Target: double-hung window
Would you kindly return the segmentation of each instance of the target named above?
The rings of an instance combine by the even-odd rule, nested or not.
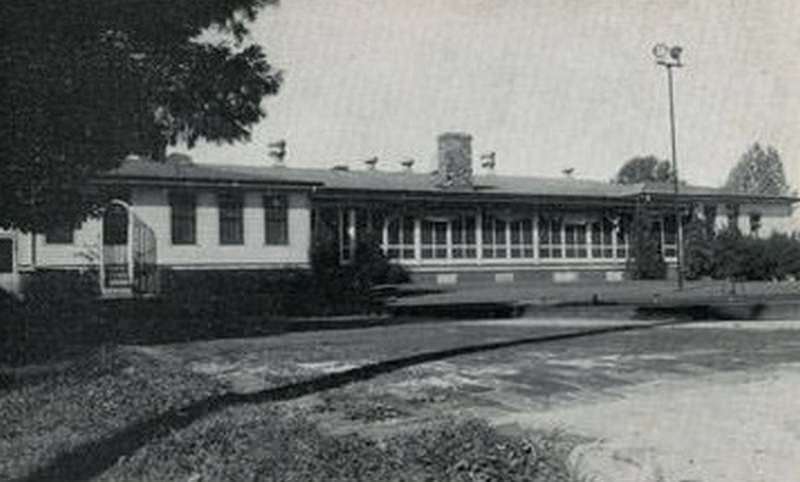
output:
[[[74,241],[74,231],[72,227],[68,225],[60,224],[47,229],[45,233],[45,242],[48,244],[72,244]]]
[[[218,196],[219,224],[219,239],[221,245],[240,245],[244,244],[244,202],[242,194],[232,193],[225,193]]]
[[[270,245],[285,245],[289,244],[288,220],[288,199],[286,195],[281,194],[265,195],[263,200],[265,219],[265,244]]]
[[[176,193],[170,193],[169,200],[171,215],[171,238],[172,244],[179,245],[190,245],[196,243],[196,198],[194,194],[190,193]]]
[[[14,244],[12,239],[8,238],[0,238],[0,273],[12,273],[14,270]]]

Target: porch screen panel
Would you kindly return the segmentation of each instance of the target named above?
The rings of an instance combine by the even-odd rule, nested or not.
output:
[[[447,259],[447,227],[448,223],[444,221],[423,220],[421,224],[421,255],[423,259]]]
[[[286,195],[268,195],[263,198],[265,221],[265,244],[270,245],[287,245],[289,241],[288,224],[288,199]]]
[[[465,259],[476,258],[477,254],[476,237],[476,219],[474,215],[462,215],[453,220],[451,225],[452,235],[452,257],[455,259]]]
[[[613,258],[614,254],[613,249],[613,223],[606,219],[601,220],[603,221],[596,221],[591,224],[591,242],[592,258],[603,258],[608,259]]]
[[[501,259],[506,258],[508,254],[507,243],[507,222],[490,214],[485,213],[483,217],[482,228],[482,237],[483,247],[482,254],[484,258],[491,259]]]
[[[219,197],[219,230],[220,244],[225,245],[240,245],[244,243],[244,201],[242,196],[238,194],[221,194]]]
[[[186,193],[172,193],[169,197],[170,208],[171,212],[171,235],[172,243],[178,245],[187,245],[196,243],[196,200],[194,194]]]
[[[540,218],[538,227],[539,237],[539,256],[544,259],[553,258],[558,259],[563,257],[562,242],[562,222],[557,219]]]
[[[566,258],[584,258],[588,257],[586,243],[586,224],[566,224],[564,240],[565,244],[565,254]]]
[[[515,220],[509,224],[510,236],[510,252],[511,258],[533,258],[534,254],[533,241],[533,222],[531,219]]]
[[[414,250],[414,218],[409,216],[405,216],[397,218],[390,219],[387,224],[387,256],[392,259],[414,259],[415,255]]]

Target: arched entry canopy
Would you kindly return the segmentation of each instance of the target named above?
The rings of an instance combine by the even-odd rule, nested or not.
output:
[[[100,276],[103,292],[108,293],[117,292],[123,294],[148,294],[157,292],[156,247],[156,239],[154,231],[135,213],[129,204],[121,200],[113,200],[107,207],[103,215],[102,230],[102,258]]]

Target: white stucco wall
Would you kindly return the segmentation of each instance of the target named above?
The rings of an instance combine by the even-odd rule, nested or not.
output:
[[[306,192],[271,191],[288,195],[289,208],[288,221],[289,244],[284,246],[266,245],[264,237],[264,211],[261,197],[270,192],[266,190],[244,192],[244,245],[221,245],[219,241],[219,218],[216,192],[211,190],[197,191],[196,243],[191,245],[173,245],[171,239],[170,212],[168,201],[169,190],[164,188],[139,188],[134,191],[132,201],[134,212],[156,232],[158,264],[184,268],[263,268],[308,264],[308,249],[310,245],[310,201]]]
[[[748,204],[741,206],[738,222],[740,230],[745,233],[751,233],[750,216],[753,212],[761,215],[761,226],[757,233],[759,237],[764,238],[768,237],[774,233],[789,233],[793,231],[792,206],[786,205],[758,205]]]
[[[309,262],[308,251],[310,244],[310,200],[307,193],[299,191],[271,191],[287,194],[289,205],[288,222],[289,244],[284,246],[266,245],[264,238],[264,212],[262,204],[262,196],[271,192],[266,190],[244,192],[244,245],[219,245],[219,220],[216,191],[208,189],[197,192],[196,243],[192,245],[173,245],[171,241],[170,210],[168,203],[168,188],[134,188],[131,201],[133,212],[156,232],[158,264],[182,268],[275,268],[305,265]],[[40,268],[78,268],[98,265],[102,241],[102,222],[98,219],[89,219],[74,234],[73,244],[48,244],[44,235],[36,235],[36,266]],[[17,264],[20,270],[30,269],[31,263],[31,235],[17,232],[7,232],[6,236],[14,236]]]
[[[760,238],[767,238],[773,233],[791,233],[797,231],[800,227],[797,223],[797,217],[800,212],[800,205],[774,204],[741,204],[739,208],[739,214],[736,220],[737,227],[743,234],[751,234],[750,215],[756,213],[761,215],[761,226],[757,233]],[[715,227],[718,231],[727,227],[729,223],[728,212],[725,205],[718,205]]]

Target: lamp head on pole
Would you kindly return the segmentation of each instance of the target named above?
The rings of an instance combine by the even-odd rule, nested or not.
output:
[[[683,48],[677,45],[671,46],[664,43],[658,43],[652,48],[652,52],[657,64],[669,67],[680,67],[683,65],[681,59]]]

